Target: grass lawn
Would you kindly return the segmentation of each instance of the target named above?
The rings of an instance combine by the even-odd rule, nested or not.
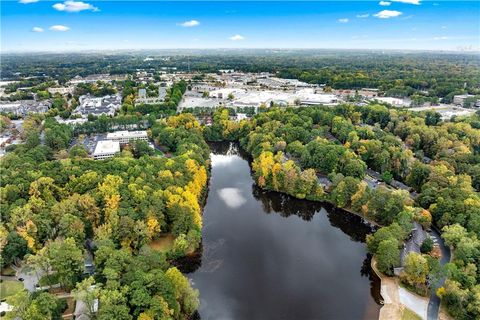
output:
[[[415,313],[409,309],[408,308],[404,308],[402,314],[402,320],[421,320],[421,317],[419,316]]]
[[[12,295],[13,295],[22,290],[24,287],[22,282],[14,280],[3,280],[0,284],[0,300]]]
[[[1,275],[6,276],[14,276],[16,275],[16,271],[10,266],[8,266],[4,268],[1,271]]]
[[[151,248],[157,251],[164,252],[166,252],[172,249],[175,238],[172,234],[167,234],[153,241],[149,244]]]

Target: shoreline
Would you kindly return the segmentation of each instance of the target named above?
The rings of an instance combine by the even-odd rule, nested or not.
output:
[[[372,257],[371,266],[375,273],[380,279],[381,286],[380,293],[384,301],[384,302],[379,312],[379,320],[399,320],[403,319],[404,311],[408,310],[418,316],[419,319],[427,319],[427,309],[429,302],[429,297],[424,297],[411,292],[407,290],[400,285],[400,281],[398,277],[389,277],[383,274],[377,269],[376,264],[377,263],[375,257]],[[449,318],[442,318],[438,318],[447,320]],[[411,310],[415,308],[417,310]]]

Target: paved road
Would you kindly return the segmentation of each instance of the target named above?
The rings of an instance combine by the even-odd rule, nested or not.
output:
[[[445,277],[442,277],[437,284],[433,286],[433,291],[430,297],[427,312],[427,320],[437,320],[439,311],[440,303],[440,298],[436,294],[436,290],[443,285],[445,281]],[[449,247],[446,246],[438,231],[432,227],[432,231],[429,233],[433,241],[438,244],[441,251],[442,256],[440,262],[441,266],[442,266],[449,262],[451,253]]]

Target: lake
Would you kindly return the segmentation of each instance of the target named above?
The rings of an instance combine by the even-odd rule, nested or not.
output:
[[[241,152],[236,144],[220,143],[211,145],[212,173],[203,218],[203,238],[200,259],[196,269],[187,275],[200,293],[199,316],[204,319],[378,319],[380,282],[372,273],[364,239],[374,229],[359,217],[324,204],[300,200],[278,193],[263,191],[254,185],[247,156]]]

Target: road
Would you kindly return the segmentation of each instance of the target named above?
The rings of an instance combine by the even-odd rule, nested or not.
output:
[[[440,303],[440,298],[436,294],[436,290],[443,285],[445,281],[445,277],[442,277],[436,285],[432,286],[432,293],[429,302],[427,312],[427,320],[437,320],[439,311]],[[438,231],[434,228],[431,229],[433,230],[429,233],[434,243],[438,244],[441,251],[441,257],[440,262],[441,266],[442,266],[449,262],[451,255],[449,247],[446,246]]]
[[[427,235],[425,231],[423,231],[422,227],[418,222],[414,221],[413,223],[414,229],[412,232],[412,237],[405,241],[405,244],[403,249],[401,253],[401,262],[402,268],[405,264],[405,259],[407,255],[411,252],[421,253],[420,252],[420,248],[424,240],[426,239]]]

